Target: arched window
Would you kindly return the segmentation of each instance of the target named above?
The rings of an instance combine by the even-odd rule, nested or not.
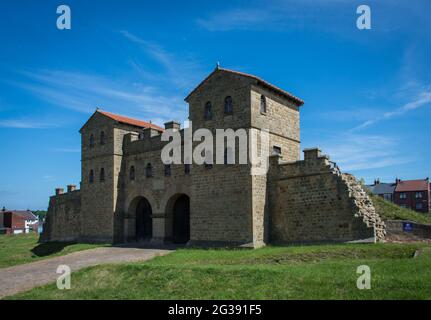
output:
[[[260,112],[262,113],[266,113],[267,108],[266,103],[266,97],[263,95],[261,95],[260,108]]]
[[[89,140],[89,144],[90,148],[94,147],[94,136],[95,135],[91,134]]]
[[[100,182],[104,182],[105,180],[105,172],[104,168],[101,168],[100,173]]]
[[[94,181],[94,171],[92,170],[90,170],[89,177],[89,183],[93,183]]]
[[[149,178],[153,176],[153,169],[151,163],[148,163],[146,167],[146,177]]]
[[[169,164],[165,164],[164,168],[164,172],[165,176],[171,176],[171,165]]]
[[[135,167],[133,166],[131,166],[130,169],[129,177],[131,181],[135,180]]]
[[[231,96],[227,96],[225,99],[224,112],[226,114],[232,114],[233,112],[233,101]]]
[[[209,120],[212,119],[212,107],[211,102],[208,101],[205,105],[204,116],[205,120]]]
[[[105,132],[103,130],[100,134],[100,144],[103,145],[105,144],[106,140],[105,136]]]

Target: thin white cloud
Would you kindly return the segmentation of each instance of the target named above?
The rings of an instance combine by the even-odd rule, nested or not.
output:
[[[277,21],[279,17],[279,14],[273,15],[272,10],[268,11],[256,9],[234,9],[229,11],[215,14],[206,18],[201,18],[197,19],[197,23],[201,26],[210,31],[227,31],[235,29],[247,29],[253,26],[256,27],[271,20],[271,14],[274,20],[271,22]]]
[[[72,153],[77,153],[81,152],[81,149],[77,148],[52,148],[54,149],[50,149],[55,152]]]
[[[156,43],[145,40],[127,31],[120,31],[123,37],[140,48],[164,68],[158,73],[152,72],[137,59],[127,58],[133,72],[122,78],[111,79],[107,76],[60,70],[47,70],[25,71],[18,72],[24,78],[20,81],[2,80],[5,82],[23,89],[52,105],[87,114],[93,112],[96,107],[161,124],[155,121],[183,120],[187,118],[187,107],[183,99],[186,94],[198,83],[198,78],[201,74],[196,60],[184,55],[180,58],[168,52]]]
[[[247,6],[226,8],[205,15],[196,20],[197,24],[209,31],[220,31],[218,32],[237,30],[244,31],[267,30],[281,32],[296,30],[316,30],[320,32],[328,32],[346,36],[354,35],[355,39],[363,41],[363,37],[357,37],[358,33],[356,26],[356,20],[358,16],[356,9],[361,3],[356,4],[349,0],[266,0],[249,2]],[[414,32],[425,35],[430,26],[430,20],[426,13],[429,6],[429,0],[421,0],[414,6],[407,2],[392,0],[380,0],[370,4],[372,15],[372,31],[384,33],[390,32],[397,33],[406,32],[410,34]]]
[[[343,171],[355,171],[366,170],[389,167],[409,163],[415,159],[398,154],[398,139],[377,135],[363,135],[347,133],[343,135],[337,135],[337,139],[325,140],[321,145],[324,153],[328,153],[337,163]]]
[[[144,82],[137,85],[132,84],[125,80],[118,80],[114,81],[105,77],[77,72],[71,72],[59,70],[41,70],[34,72],[25,71],[20,73],[25,77],[24,81],[8,82],[32,93],[39,98],[56,106],[84,113],[91,113],[98,107],[111,111],[136,117],[149,121],[155,118],[169,120],[173,117],[180,119],[186,118],[186,107],[182,96],[169,94],[165,91],[151,87],[147,87]]]
[[[149,41],[143,39],[127,31],[123,30],[119,32],[127,39],[141,46],[156,60],[167,68],[171,69],[173,65],[173,57],[166,52],[162,47],[156,44]]]
[[[36,119],[34,120],[27,120],[11,119],[7,119],[5,120],[0,120],[0,127],[7,128],[28,129],[39,129],[52,128],[57,126],[57,125],[53,123],[49,123],[39,122],[41,121]]]
[[[123,29],[120,34],[129,41],[137,45],[149,56],[163,67],[166,73],[159,76],[158,78],[162,77],[164,80],[168,80],[180,89],[192,89],[189,87],[197,83],[200,72],[200,66],[196,59],[188,54],[181,55],[170,53],[158,44],[142,38]],[[140,73],[146,76],[150,76],[154,79],[155,76],[150,74],[150,72],[145,70],[140,63],[135,60],[131,60],[132,67]]]
[[[56,179],[57,178],[51,175],[47,174],[48,175],[44,175],[42,178],[45,180],[50,181],[55,181]]]
[[[431,103],[431,91],[426,91],[419,93],[415,100],[411,101],[396,109],[395,110],[386,112],[374,118],[365,121],[359,125],[353,128],[352,131],[358,131],[365,128],[369,127],[379,122],[399,116],[403,115],[409,112],[428,105]]]
[[[312,28],[319,28],[320,31],[333,31],[340,32],[339,23],[348,23],[355,24],[355,11],[352,12],[352,18],[344,14],[335,15],[334,13],[341,10],[352,7],[348,0],[279,0],[277,1],[259,1],[252,3],[246,7],[238,7],[215,12],[196,20],[198,25],[210,31],[254,30],[271,30],[279,32],[301,29]]]

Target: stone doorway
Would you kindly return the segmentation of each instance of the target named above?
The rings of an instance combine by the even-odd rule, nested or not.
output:
[[[135,233],[136,237],[136,241],[146,241],[151,240],[152,236],[152,209],[150,204],[146,198],[141,198],[138,203],[136,207],[136,229]]]
[[[183,243],[187,243],[190,239],[190,204],[189,197],[185,195],[181,195],[176,201],[174,205],[173,212],[173,242],[178,244]]]

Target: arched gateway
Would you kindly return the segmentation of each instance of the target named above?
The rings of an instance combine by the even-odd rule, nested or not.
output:
[[[139,241],[147,240],[151,240],[152,236],[152,209],[150,204],[146,198],[141,198],[137,205],[136,210],[136,240]]]
[[[166,239],[178,244],[183,244],[187,243],[190,239],[190,200],[188,196],[184,194],[177,194],[172,197],[169,201],[166,210],[167,215],[166,224]]]
[[[132,201],[128,211],[129,223],[126,222],[126,237],[127,241],[150,241],[153,235],[152,207],[149,201],[144,197],[137,197]]]
[[[173,243],[187,243],[190,239],[190,204],[189,197],[185,195],[181,195],[176,201],[173,208]]]

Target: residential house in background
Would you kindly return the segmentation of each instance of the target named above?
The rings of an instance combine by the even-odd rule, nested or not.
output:
[[[25,211],[13,210],[6,210],[4,207],[0,213],[0,228],[2,231],[2,233],[11,234],[17,234],[28,233],[32,231],[38,231],[38,217],[33,214],[30,210]]]
[[[403,181],[398,178],[396,182],[396,186],[394,194],[394,202],[400,206],[405,208],[409,208],[418,212],[428,213],[430,209],[430,187],[429,178],[424,179],[416,180],[407,180]]]
[[[4,206],[1,212],[0,210],[0,234],[4,233],[3,215],[3,212],[6,211],[6,210]]]
[[[393,198],[396,186],[396,183],[383,183],[379,179],[375,180],[373,185],[366,186],[368,187],[368,188],[372,193],[381,197],[388,201],[393,202]]]
[[[402,207],[417,211],[417,212],[426,213],[430,212],[431,206],[431,186],[428,178],[424,179],[408,180],[395,179],[395,183],[384,183],[377,179],[375,180],[373,185],[368,185],[367,187],[373,194],[377,195]]]

